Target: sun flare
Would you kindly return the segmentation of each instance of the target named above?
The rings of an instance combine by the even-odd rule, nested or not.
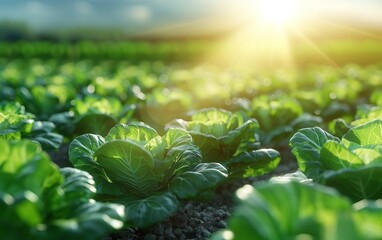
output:
[[[293,20],[296,14],[294,3],[293,1],[289,0],[262,0],[260,3],[259,10],[260,20],[264,21],[263,22],[277,25],[281,25],[289,22]]]

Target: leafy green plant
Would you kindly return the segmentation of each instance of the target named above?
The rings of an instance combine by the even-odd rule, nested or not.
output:
[[[58,96],[56,95],[57,93],[50,90],[51,86],[48,87],[46,86],[37,85],[30,88],[22,87],[18,90],[17,95],[19,101],[26,107],[28,111],[40,117],[38,119],[47,120],[50,115],[63,110],[65,106],[62,105]],[[58,92],[58,94],[65,94],[61,92]]]
[[[155,89],[152,93],[148,95],[146,101],[138,106],[139,118],[143,120],[147,124],[154,127],[156,129],[162,129],[169,122],[176,118],[180,118],[186,116],[187,109],[190,109],[192,103],[192,99],[189,93],[178,89],[166,89]]]
[[[277,126],[283,125],[292,121],[303,113],[303,110],[299,102],[291,97],[284,95],[278,96],[280,95],[261,95],[263,96],[256,97],[252,100],[251,109],[252,112],[251,115],[258,120],[262,129],[266,131],[269,131]]]
[[[360,104],[358,105],[357,106],[357,110],[355,115],[354,118],[348,119],[339,118],[334,120],[329,123],[329,132],[334,134],[336,136],[341,137],[349,130],[353,127],[355,127],[372,121],[378,119],[382,120],[382,107],[368,104]]]
[[[86,172],[71,168],[64,168],[59,170],[57,166],[52,163],[48,155],[42,151],[39,144],[28,140],[8,141],[0,140],[0,149],[2,153],[0,157],[0,209],[1,213],[0,222],[0,235],[10,239],[93,239],[101,237],[107,233],[123,226],[124,216],[123,205],[99,203],[93,200],[96,190],[92,177]]]
[[[373,91],[370,97],[370,101],[371,103],[376,105],[378,106],[382,106],[382,90],[378,89]]]
[[[62,136],[54,132],[55,126],[52,122],[44,121],[34,121],[34,115],[26,112],[24,106],[23,106],[16,102],[2,102],[0,105],[0,139],[11,140],[17,140],[25,138],[29,139],[34,140],[40,143],[45,150],[50,149],[56,149],[62,144],[63,138]]]
[[[380,177],[382,173],[382,120],[375,120],[352,128],[343,136],[341,140],[336,137],[317,127],[302,129],[293,136],[290,141],[290,145],[293,153],[297,159],[299,167],[303,173],[317,182],[337,188],[339,191],[355,200],[366,199],[377,199],[382,197],[382,181]]]
[[[308,113],[304,113],[302,106],[296,99],[287,95],[262,95],[253,99],[251,105],[248,110],[250,116],[251,116],[259,121],[260,129],[260,133],[262,144],[276,146],[286,144],[284,139],[289,139],[294,132],[303,127],[308,127],[319,126],[323,120],[320,117],[312,115]]]
[[[248,117],[242,113],[232,113],[222,109],[208,108],[193,112],[191,121],[187,121],[178,119],[169,124],[168,127],[175,127],[182,128],[188,131],[194,140],[195,144],[201,149],[203,160],[205,162],[220,162],[228,168],[230,178],[237,178],[260,175],[268,172],[276,168],[280,160],[280,155],[276,150],[270,149],[258,149],[260,144],[258,140],[258,136],[257,132],[259,127],[257,121]]]
[[[162,137],[152,128],[144,124],[118,124],[111,129],[106,137],[92,134],[85,134],[74,139],[69,145],[69,159],[75,167],[86,171],[93,175],[97,185],[99,199],[122,203],[126,206],[127,222],[140,227],[145,227],[165,219],[171,215],[179,206],[178,198],[182,199],[191,198],[206,198],[214,195],[214,188],[227,177],[227,171],[220,163],[201,163],[201,155],[197,147],[193,144],[191,136],[185,131],[180,129],[170,129]]]
[[[99,134],[105,136],[112,127],[119,122],[126,122],[131,119],[135,109],[135,105],[124,105],[116,98],[111,97],[107,98],[102,98],[98,96],[89,95],[83,98],[79,98],[74,100],[69,112],[58,113],[51,116],[50,120],[56,123],[60,129],[67,135],[77,134],[78,135],[86,133],[90,133]]]
[[[234,211],[228,222],[228,229],[215,233],[210,239],[214,240],[225,239],[259,239],[269,240],[300,239],[349,239],[353,240],[364,239],[378,239],[382,237],[382,232],[380,227],[378,227],[382,220],[382,208],[379,202],[373,202],[364,200],[352,205],[348,199],[331,188],[318,185],[310,185],[292,181],[287,183],[265,183],[254,186],[247,185],[241,188],[236,192],[236,196],[239,201],[239,205]]]

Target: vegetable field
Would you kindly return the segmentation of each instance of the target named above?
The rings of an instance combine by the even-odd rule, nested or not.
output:
[[[236,68],[222,68],[214,65],[165,61],[186,51],[174,52],[164,44],[151,61],[137,61],[145,58],[142,48],[131,62],[111,55],[105,60],[102,52],[93,52],[89,43],[80,51],[88,57],[70,58],[66,48],[41,47],[41,42],[28,52],[28,45],[19,44],[25,48],[0,46],[4,58],[0,60],[0,235],[10,239],[291,239],[382,239],[382,65],[378,63],[367,65],[348,64],[341,66],[318,65],[291,70],[260,70]],[[198,53],[190,44],[189,57]],[[125,45],[125,55],[132,49]]]

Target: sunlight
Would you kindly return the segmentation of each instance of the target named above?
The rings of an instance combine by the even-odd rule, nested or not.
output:
[[[241,20],[241,24],[231,34],[227,35],[223,41],[216,45],[215,52],[204,57],[206,61],[225,66],[230,66],[244,68],[272,69],[277,68],[294,69],[300,64],[305,64],[298,59],[307,52],[311,53],[311,58],[337,67],[337,61],[330,55],[330,51],[324,50],[322,44],[330,34],[349,34],[346,32],[351,32],[355,34],[363,35],[377,39],[381,39],[376,36],[364,30],[357,30],[357,27],[347,27],[341,21],[337,22],[331,22],[330,13],[326,12],[324,7],[317,4],[310,4],[302,0],[252,0],[243,2],[238,13],[236,13],[236,18]],[[330,31],[322,26],[330,26]],[[324,32],[326,35],[319,35]],[[333,25],[338,25],[335,29]]]
[[[294,18],[296,13],[295,9],[294,2],[290,0],[262,0],[260,3],[259,12],[260,10],[260,18],[263,22],[277,25],[281,25],[286,23],[290,21]]]
[[[236,16],[242,19],[242,25],[232,34],[226,37],[225,41],[218,48],[217,53],[208,60],[209,61],[230,65],[253,68],[254,66],[270,68],[277,67],[284,68],[294,68],[294,62],[289,39],[290,29],[296,25],[301,14],[298,10],[302,7],[297,4],[297,0],[254,0],[245,2],[248,5],[243,5],[241,13]]]

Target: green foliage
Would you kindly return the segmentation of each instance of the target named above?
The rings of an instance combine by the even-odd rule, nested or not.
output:
[[[261,175],[275,169],[280,161],[280,156],[278,152],[272,149],[258,149],[259,143],[257,134],[259,127],[257,121],[248,117],[242,113],[232,113],[222,109],[208,108],[193,112],[191,121],[186,121],[178,119],[169,124],[168,127],[175,127],[182,128],[188,131],[194,140],[195,144],[201,149],[203,162],[219,162],[223,164],[228,168],[230,178],[237,178]]]
[[[341,192],[349,196],[354,200],[367,199],[377,199],[382,197],[382,182],[379,177],[382,170],[382,120],[375,120],[350,129],[340,140],[319,128],[312,128],[302,129],[291,138],[290,143],[293,153],[297,159],[299,167],[307,176],[315,181],[337,188]]]
[[[122,203],[126,206],[127,221],[139,227],[145,227],[166,218],[176,210],[179,204],[177,198],[196,198],[200,195],[205,194],[213,195],[215,187],[227,178],[227,170],[221,165],[217,163],[201,163],[201,156],[197,147],[193,144],[191,136],[185,131],[180,129],[170,129],[161,137],[153,128],[143,124],[118,124],[111,129],[106,137],[92,134],[85,134],[74,139],[70,144],[69,157],[75,167],[89,172],[94,177],[100,197],[109,200]]]
[[[255,187],[247,185],[239,189],[236,193],[239,204],[228,221],[228,228],[213,235],[210,239],[216,240],[221,239],[248,239],[249,236],[254,239],[275,240],[280,239],[352,239],[356,240],[361,239],[377,239],[382,237],[382,232],[379,227],[373,228],[373,226],[377,226],[382,220],[382,209],[380,203],[374,202],[362,201],[352,205],[349,200],[330,188],[317,185],[308,185],[292,181],[287,183],[266,183],[260,184]]]
[[[299,102],[292,98],[287,96],[272,96],[264,95],[254,98],[252,101],[251,109],[252,111],[251,115],[259,121],[261,128],[266,131],[269,131],[277,126],[284,125],[292,121],[303,113],[303,109],[299,103]]]
[[[357,105],[357,109],[356,113],[354,117],[347,121],[345,121],[345,119],[340,118],[336,119],[329,123],[329,131],[335,135],[339,137],[342,137],[350,128],[358,126],[378,119],[382,120],[382,107],[368,104],[359,104],[361,105]]]
[[[5,236],[9,239],[64,239],[68,238],[77,239],[93,239],[101,237],[106,233],[122,227],[124,218],[123,206],[115,204],[98,203],[92,199],[96,191],[92,177],[86,172],[70,168],[58,169],[51,161],[46,153],[42,151],[39,144],[27,140],[11,141],[0,140],[0,149],[2,153],[0,157],[0,207],[2,214],[0,218],[0,235]]]
[[[187,92],[179,89],[164,89],[158,88],[153,90],[151,94],[148,94],[146,101],[138,106],[139,116],[147,125],[153,126],[157,129],[162,129],[169,122],[177,118],[181,118],[186,116],[187,110],[191,108],[192,104],[192,99],[191,95]]]
[[[322,122],[322,118],[304,112],[303,108],[297,100],[287,95],[262,95],[253,99],[249,111],[250,116],[251,116],[258,120],[260,125],[260,134],[263,144],[272,144],[276,147],[278,142],[282,145],[284,140],[289,138],[297,129],[308,127],[319,126]]]
[[[17,140],[27,138],[39,142],[45,150],[50,149],[56,149],[62,144],[63,138],[62,136],[54,132],[55,126],[52,122],[44,121],[34,121],[34,115],[26,112],[24,106],[23,106],[16,102],[2,102],[0,105],[0,139],[11,140]]]
[[[289,155],[288,140],[296,132],[290,143],[301,170],[270,182],[284,182],[292,179],[312,184],[319,183],[335,187],[354,201],[365,198],[381,198],[381,140],[379,122],[370,122],[381,118],[381,65],[364,66],[350,65],[343,67],[318,66],[294,71],[285,70],[259,71],[252,69],[221,68],[217,66],[173,64],[168,65],[165,60],[188,56],[201,57],[185,44],[176,44],[116,42],[40,43],[19,42],[14,44],[0,43],[0,53],[7,57],[0,60],[0,100],[6,102],[0,104],[0,139],[31,139],[40,143],[45,150],[60,147],[63,139],[57,132],[65,136],[65,141],[72,142],[70,149],[71,158],[77,167],[92,174],[93,180],[85,174],[70,174],[69,170],[62,169],[60,180],[51,180],[57,187],[45,194],[36,193],[45,183],[40,176],[50,169],[39,164],[27,167],[32,178],[23,176],[14,181],[1,180],[0,185],[15,186],[15,182],[25,183],[30,192],[0,194],[6,209],[14,209],[7,205],[20,201],[20,208],[15,210],[24,223],[48,226],[51,230],[74,239],[83,238],[61,233],[70,229],[84,229],[102,237],[104,220],[95,222],[99,215],[95,209],[106,210],[105,206],[95,207],[87,202],[98,189],[97,199],[126,205],[127,224],[144,227],[165,219],[181,206],[180,199],[209,200],[214,194],[214,189],[226,178],[228,169],[230,180],[245,177],[263,175],[275,169],[280,161],[279,150],[286,161],[293,160]],[[363,231],[379,238],[378,202],[357,204],[359,222],[368,222],[368,227],[359,225]],[[182,118],[167,125],[183,129],[165,131],[164,125],[176,118]],[[76,224],[76,216],[90,220],[84,225]],[[118,211],[106,211],[115,219],[119,219]],[[142,122],[151,126],[135,124],[123,125],[117,123]],[[32,154],[17,150],[18,154],[33,158]],[[300,226],[310,225],[310,220],[304,218]],[[18,166],[7,163],[4,167],[11,170]],[[8,154],[5,150],[0,152],[0,159]],[[30,147],[31,152],[39,153],[40,149]],[[57,56],[61,59],[45,59],[48,56]],[[44,59],[27,59],[38,55]],[[322,227],[318,227],[312,234],[320,232]],[[160,58],[161,61],[140,61]],[[9,159],[17,158],[15,151]],[[324,229],[325,237],[332,238]]]
[[[380,89],[373,91],[373,92],[370,97],[370,103],[374,104],[378,106],[382,107],[382,90],[378,90]]]
[[[86,133],[91,133],[98,134],[105,136],[112,127],[119,122],[125,122],[131,119],[135,109],[135,104],[122,105],[121,101],[113,97],[103,98],[99,96],[89,95],[83,98],[79,98],[72,101],[73,105],[68,112],[57,113],[51,116],[50,120],[56,123],[61,131],[67,136],[76,135],[80,135]]]

